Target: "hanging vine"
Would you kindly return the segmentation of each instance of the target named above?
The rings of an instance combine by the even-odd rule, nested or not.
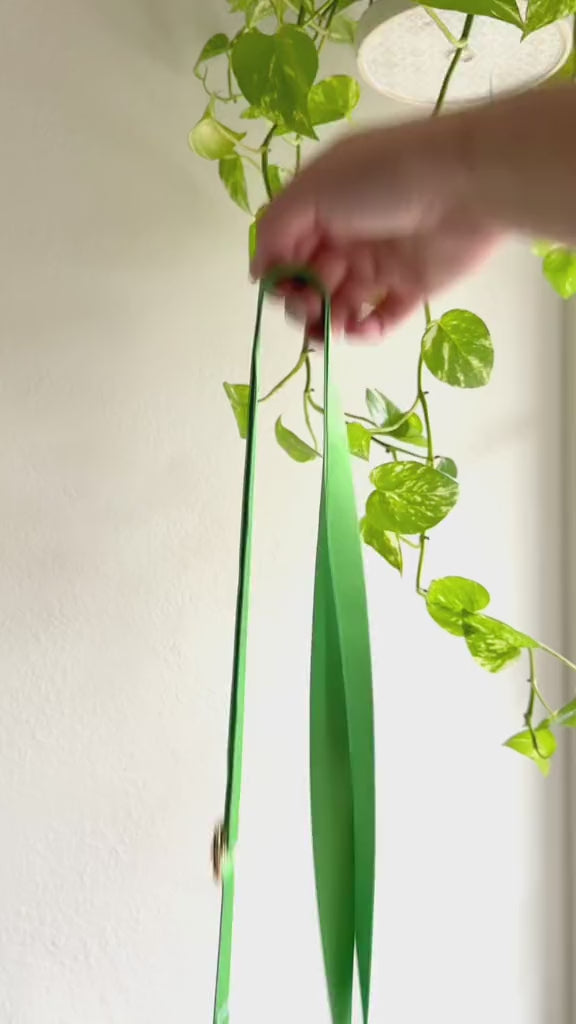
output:
[[[346,415],[351,454],[368,463],[374,449],[385,459],[370,471],[371,490],[359,528],[365,543],[402,574],[404,546],[418,548],[415,589],[433,620],[449,633],[464,640],[472,657],[488,672],[499,672],[524,655],[528,669],[528,693],[523,729],[506,741],[507,746],[532,760],[547,775],[559,728],[576,727],[576,698],[556,711],[549,706],[536,679],[536,655],[544,652],[576,672],[576,666],[551,648],[486,613],[491,596],[479,582],[451,575],[425,583],[425,558],[430,532],[451,512],[459,497],[458,471],[452,459],[436,454],[425,374],[453,388],[476,388],[488,385],[494,361],[493,343],[486,323],[472,312],[456,308],[435,319],[427,305],[415,376],[415,398],[406,411],[377,389],[366,390],[366,413]],[[220,177],[231,199],[250,216],[249,249],[253,253],[260,214],[299,169],[304,140],[317,141],[322,126],[351,118],[361,96],[358,81],[344,74],[318,79],[320,53],[327,43],[354,44],[357,22],[349,9],[361,6],[351,0],[227,0],[231,17],[239,19],[231,34],[217,33],[205,43],[194,69],[208,100],[205,111],[188,136],[194,153],[217,164]],[[446,8],[447,0],[423,8],[454,49],[439,91],[432,116],[440,114],[451,82],[470,42],[476,17],[490,17],[516,24],[528,34],[576,10],[576,0],[530,0],[523,20],[514,0],[454,0],[448,5],[466,16],[460,37],[456,40],[434,8]],[[324,409],[314,398],[310,352],[305,341],[295,366],[260,401],[267,401],[298,379],[302,379],[302,401],[308,441],[298,436],[278,418],[275,427],[276,441],[289,457],[301,463],[319,459],[317,435]],[[546,277],[564,299],[576,294],[576,251],[548,242],[535,244]],[[224,387],[242,437],[246,437],[249,385],[225,383]],[[259,128],[261,141],[252,142]]]

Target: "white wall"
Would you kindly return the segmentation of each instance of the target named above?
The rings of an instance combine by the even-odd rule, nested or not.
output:
[[[246,278],[244,219],[229,206],[214,171],[187,152],[186,134],[203,106],[191,71],[199,45],[224,21],[216,6],[179,0],[5,1],[0,18],[1,231],[0,236],[0,823],[0,1024],[206,1024],[210,1019],[219,899],[210,877],[209,846],[223,796],[242,449],[221,391],[222,379],[245,380],[255,296]],[[404,583],[368,554],[377,707],[379,848],[373,1019],[477,1024],[496,1017],[508,1024],[560,1024],[567,978],[558,887],[563,863],[561,763],[549,782],[499,744],[519,726],[525,695],[524,668],[491,678],[475,667],[463,647],[428,621],[412,590],[412,566]],[[296,427],[298,391],[268,410],[259,466],[256,564],[234,979],[234,1023],[327,1019],[315,918],[307,803],[307,668],[318,471],[290,463],[271,438],[273,418],[282,410]],[[466,304],[489,321],[498,350],[491,389],[469,394],[432,387],[437,444],[461,466],[463,501],[430,548],[429,574],[469,573],[495,592],[495,613],[553,643],[560,643],[559,467],[559,311],[527,249],[512,244],[480,275],[436,305]],[[379,348],[343,353],[346,399],[357,409],[366,383],[379,386],[402,403],[412,398],[419,319]],[[268,314],[267,371],[271,382],[292,362],[299,341],[276,313]],[[542,686],[554,681],[554,671],[542,664]],[[385,109],[374,102],[363,110],[368,119]]]

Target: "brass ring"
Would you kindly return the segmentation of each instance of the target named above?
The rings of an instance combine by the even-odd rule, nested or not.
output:
[[[221,882],[222,876],[222,868],[224,859],[227,852],[227,844],[226,833],[224,823],[220,822],[216,827],[214,831],[212,843],[212,863],[214,879],[217,883]]]

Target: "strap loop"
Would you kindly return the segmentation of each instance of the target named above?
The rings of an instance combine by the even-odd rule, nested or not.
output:
[[[316,565],[310,699],[310,748],[312,825],[317,897],[327,985],[333,1024],[351,1024],[354,956],[356,950],[364,1023],[368,1022],[370,991],[374,891],[375,813],[373,717],[370,648],[361,546],[345,421],[332,377],[330,299],[321,281],[312,273],[299,267],[281,267],[260,284],[253,344],[242,509],[240,554],[228,747],[228,772],[224,822],[214,831],[213,852],[214,876],[222,880],[222,900],[214,1024],[228,1023],[234,898],[234,866],[226,851],[234,849],[238,837],[242,758],[258,400],[260,377],[261,325],[265,295],[284,280],[297,279],[316,289],[323,297],[325,414],[323,474]]]

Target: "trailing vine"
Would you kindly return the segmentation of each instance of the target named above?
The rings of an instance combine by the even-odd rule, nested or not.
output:
[[[426,304],[412,406],[404,411],[378,389],[366,390],[366,412],[345,414],[351,454],[368,463],[374,449],[385,459],[370,471],[371,490],[360,526],[363,541],[402,574],[404,546],[418,549],[415,589],[433,620],[449,633],[464,640],[472,657],[486,670],[497,673],[525,654],[528,671],[528,696],[522,729],[505,742],[508,747],[533,760],[545,775],[556,748],[555,730],[576,725],[576,699],[554,711],[545,699],[537,679],[536,653],[551,656],[576,672],[576,666],[551,648],[486,613],[491,596],[479,582],[451,575],[425,583],[425,560],[430,531],[446,518],[459,498],[458,470],[452,459],[436,453],[427,391],[426,374],[451,387],[474,388],[488,385],[494,361],[493,343],[486,323],[469,310],[453,309],[435,319]],[[325,44],[353,44],[358,23],[349,10],[367,6],[346,0],[227,0],[230,14],[239,18],[232,35],[218,33],[206,41],[194,69],[207,98],[206,109],[188,137],[194,153],[217,164],[220,178],[232,200],[251,217],[248,246],[253,254],[259,216],[300,167],[304,140],[316,141],[322,126],[350,118],[361,96],[358,81],[344,74],[318,79],[319,56]],[[431,116],[439,115],[461,58],[473,41],[474,18],[490,17],[516,24],[528,34],[576,10],[576,0],[530,0],[523,19],[514,0],[437,0],[423,8],[454,48]],[[314,396],[310,351],[306,339],[294,367],[260,400],[265,403],[298,378],[303,379],[302,402],[308,440],[301,438],[277,418],[275,426],[276,441],[289,457],[299,462],[313,462],[320,457],[317,438],[324,410]],[[576,294],[576,252],[548,241],[534,245],[548,280],[564,299]],[[246,436],[249,395],[248,384],[223,384],[242,438]],[[449,7],[466,15],[459,40],[455,38],[435,9]],[[576,62],[570,57],[569,74]]]

